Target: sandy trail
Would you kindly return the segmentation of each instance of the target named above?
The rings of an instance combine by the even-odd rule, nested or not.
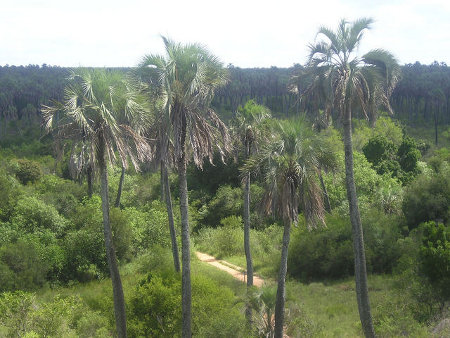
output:
[[[243,282],[246,282],[246,275],[244,271],[241,267],[237,266],[222,260],[218,260],[214,257],[207,254],[203,253],[197,251],[196,254],[200,261],[205,262],[217,268],[230,274],[235,278]],[[264,284],[264,280],[254,274],[253,279],[253,285],[260,287]]]

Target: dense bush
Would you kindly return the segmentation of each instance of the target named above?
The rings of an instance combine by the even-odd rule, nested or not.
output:
[[[170,337],[177,336],[181,331],[181,276],[171,271],[167,271],[163,273],[148,273],[146,277],[140,281],[130,300],[129,330],[132,336],[157,337]],[[245,322],[236,305],[232,291],[225,287],[218,285],[208,278],[196,275],[192,277],[192,312],[193,316],[192,327],[194,335],[200,337],[241,337]]]
[[[430,177],[423,175],[419,176],[416,180],[409,185],[405,193],[402,209],[407,221],[408,227],[412,229],[418,226],[420,223],[430,221],[439,221],[447,223],[450,218],[449,206],[450,202],[450,177],[444,172],[439,174],[435,174]]]
[[[28,233],[33,233],[40,230],[49,229],[58,236],[62,236],[65,230],[68,225],[68,221],[58,213],[54,207],[46,204],[35,196],[24,196],[18,200],[12,215],[11,220],[12,225],[18,228],[21,232]]]
[[[37,162],[25,159],[21,159],[23,160],[18,160],[17,163],[16,175],[22,184],[26,184],[30,182],[33,183],[39,180],[42,175],[42,171],[40,166]]]
[[[342,278],[352,275],[354,270],[354,260],[351,227],[349,220],[338,215],[334,214],[327,217],[327,226],[308,231],[304,225],[300,223],[299,228],[293,228],[291,242],[289,250],[288,271],[291,275],[304,281]],[[397,241],[400,237],[397,216],[388,215],[373,209],[363,215],[362,221],[364,230],[367,265],[368,272],[385,273],[390,273],[395,265],[400,255],[397,245]]]
[[[419,272],[427,278],[434,292],[441,303],[441,308],[450,298],[450,228],[445,226],[442,224],[436,224],[433,222],[428,222],[421,226],[423,233],[422,243],[419,254]]]
[[[111,337],[111,331],[107,319],[100,313],[89,309],[83,301],[78,297],[62,297],[58,295],[47,302],[37,301],[35,294],[23,292],[5,293],[0,294],[0,329],[5,329],[1,332],[7,337]]]
[[[0,292],[3,291],[26,290],[42,287],[46,280],[46,275],[50,268],[49,264],[42,258],[36,244],[32,241],[21,239],[19,241],[4,246],[0,248]]]
[[[2,171],[0,173],[0,220],[7,221],[11,216],[13,210],[18,198],[21,194],[21,190],[19,187],[20,184],[13,177],[8,175]]]

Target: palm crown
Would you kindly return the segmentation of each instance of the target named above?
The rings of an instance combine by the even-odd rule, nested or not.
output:
[[[69,138],[79,145],[83,151],[87,151],[94,164],[98,158],[100,147],[103,146],[109,163],[115,161],[116,157],[115,152],[119,154],[123,164],[127,167],[127,158],[130,158],[134,166],[138,169],[138,161],[150,156],[151,152],[145,139],[142,135],[143,128],[148,125],[150,117],[146,103],[139,90],[123,79],[122,75],[116,72],[88,69],[80,69],[72,72],[69,78],[70,83],[65,89],[64,101],[53,106],[47,106],[43,108],[44,123],[47,130],[54,129],[64,138]]]
[[[396,60],[391,53],[382,49],[373,49],[361,57],[356,54],[365,30],[370,28],[373,20],[369,18],[362,18],[351,24],[342,19],[336,32],[325,27],[320,28],[317,35],[326,38],[308,46],[310,50],[308,62],[309,69],[313,71],[314,75],[310,89],[323,85],[324,80],[328,81],[328,86],[331,90],[333,106],[338,108],[341,113],[345,111],[345,106],[358,103],[366,117],[372,117],[381,104],[392,113],[389,102],[389,98],[400,77],[400,68]]]
[[[166,135],[172,135],[174,143],[176,158],[180,156],[182,149],[182,138],[184,126],[190,131],[187,135],[189,137],[188,144],[193,153],[194,161],[200,168],[204,158],[208,157],[212,162],[214,146],[218,146],[219,150],[222,154],[228,147],[229,137],[225,126],[214,112],[209,107],[216,89],[228,81],[227,72],[223,68],[221,62],[200,44],[180,44],[163,37],[166,51],[166,55],[146,55],[140,65],[142,75],[148,82],[154,85],[159,98],[163,100],[161,113]]]

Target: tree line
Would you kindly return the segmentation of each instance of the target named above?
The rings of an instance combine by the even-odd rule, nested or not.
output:
[[[305,111],[313,115],[318,110],[325,107],[315,105],[310,102],[301,102],[296,94],[290,90],[292,75],[300,72],[305,68],[298,64],[290,68],[239,68],[230,64],[227,68],[230,80],[226,85],[218,89],[212,102],[213,107],[217,110],[223,120],[230,120],[239,106],[243,106],[250,99],[269,108],[278,117],[286,117],[291,116],[300,111]],[[450,123],[450,68],[444,63],[435,62],[429,65],[422,64],[418,62],[401,66],[401,78],[392,94],[392,107],[395,112],[395,116],[413,125],[419,125],[424,122],[436,126]],[[45,104],[53,100],[60,100],[63,95],[63,90],[69,75],[69,68],[44,65],[40,66],[36,65],[20,66],[0,66],[0,117],[3,121],[14,120],[30,120],[37,121],[39,117],[41,104]],[[130,68],[117,68],[125,74]],[[361,112],[356,111],[357,116],[362,117]],[[339,115],[333,112],[335,119]]]

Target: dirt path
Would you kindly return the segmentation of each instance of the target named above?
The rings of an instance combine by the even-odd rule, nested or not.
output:
[[[235,278],[243,282],[246,282],[246,277],[244,269],[240,267],[227,262],[222,260],[218,260],[212,256],[197,251],[196,254],[200,261],[205,262],[213,266],[230,274]],[[258,287],[260,287],[264,284],[264,280],[254,274],[253,279],[253,284]]]

